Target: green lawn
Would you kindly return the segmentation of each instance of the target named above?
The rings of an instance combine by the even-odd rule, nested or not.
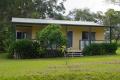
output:
[[[5,56],[6,55],[0,54],[0,80],[119,80],[120,78],[120,55],[104,56],[98,56],[88,57],[70,58],[66,58],[68,59],[62,58],[55,58],[37,59],[33,59],[27,60],[29,59],[23,60],[14,60],[6,59]]]

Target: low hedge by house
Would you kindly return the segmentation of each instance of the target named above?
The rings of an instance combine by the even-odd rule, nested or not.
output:
[[[56,57],[60,57],[64,56],[64,53],[60,50],[55,50],[43,49],[38,42],[33,41],[29,40],[26,40],[22,39],[24,40],[19,40],[15,42],[12,44],[11,45],[9,48],[9,52],[8,57],[10,58],[23,59],[38,58],[45,58]]]
[[[89,55],[87,56],[98,55],[109,55],[116,54],[117,46],[117,44],[113,43],[109,44],[111,43],[96,43],[92,44],[88,46],[86,46],[83,50],[83,55]]]
[[[9,48],[9,58],[17,58],[18,60],[18,58],[22,59],[31,58],[35,58],[39,57],[39,48],[38,50],[39,46],[37,42],[33,42],[30,40],[19,40],[17,41],[12,44],[11,45]]]

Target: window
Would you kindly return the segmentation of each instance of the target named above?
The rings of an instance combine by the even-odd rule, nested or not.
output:
[[[88,40],[88,35],[89,37],[88,33],[89,32],[82,32],[82,40]]]
[[[72,31],[68,31],[67,34],[67,44],[68,42],[67,46],[68,48],[72,47],[73,37],[73,32]]]
[[[27,33],[25,32],[17,32],[17,36],[16,34],[17,38],[18,39],[25,39],[27,37]]]
[[[95,40],[95,32],[91,32],[91,34],[88,32],[82,32],[82,40],[89,40],[89,34],[91,38],[91,40]]]

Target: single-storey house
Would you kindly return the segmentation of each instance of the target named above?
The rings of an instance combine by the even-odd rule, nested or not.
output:
[[[45,28],[47,25],[52,24],[58,24],[62,26],[62,31],[66,36],[67,37],[68,51],[73,52],[81,52],[81,51],[84,47],[84,46],[89,44],[90,43],[100,43],[105,42],[105,28],[107,28],[103,25],[92,22],[88,22],[76,21],[58,20],[54,20],[40,19],[24,18],[12,18],[12,22],[14,29],[16,33],[16,39],[30,39],[35,40],[36,38],[36,32],[37,32]]]

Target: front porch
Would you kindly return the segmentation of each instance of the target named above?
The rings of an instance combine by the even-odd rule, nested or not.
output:
[[[67,41],[67,48],[68,52],[81,52],[85,46],[90,44],[93,43],[104,43],[109,41],[105,41],[104,32],[105,32],[104,29],[106,28],[102,27],[80,27],[76,26],[78,27],[74,26],[62,26],[62,30],[61,31],[66,35]],[[16,39],[29,39],[33,40],[37,39],[35,37],[37,32],[45,28],[45,25],[41,26],[37,25],[39,26],[23,26],[19,27],[21,26],[16,26]]]

